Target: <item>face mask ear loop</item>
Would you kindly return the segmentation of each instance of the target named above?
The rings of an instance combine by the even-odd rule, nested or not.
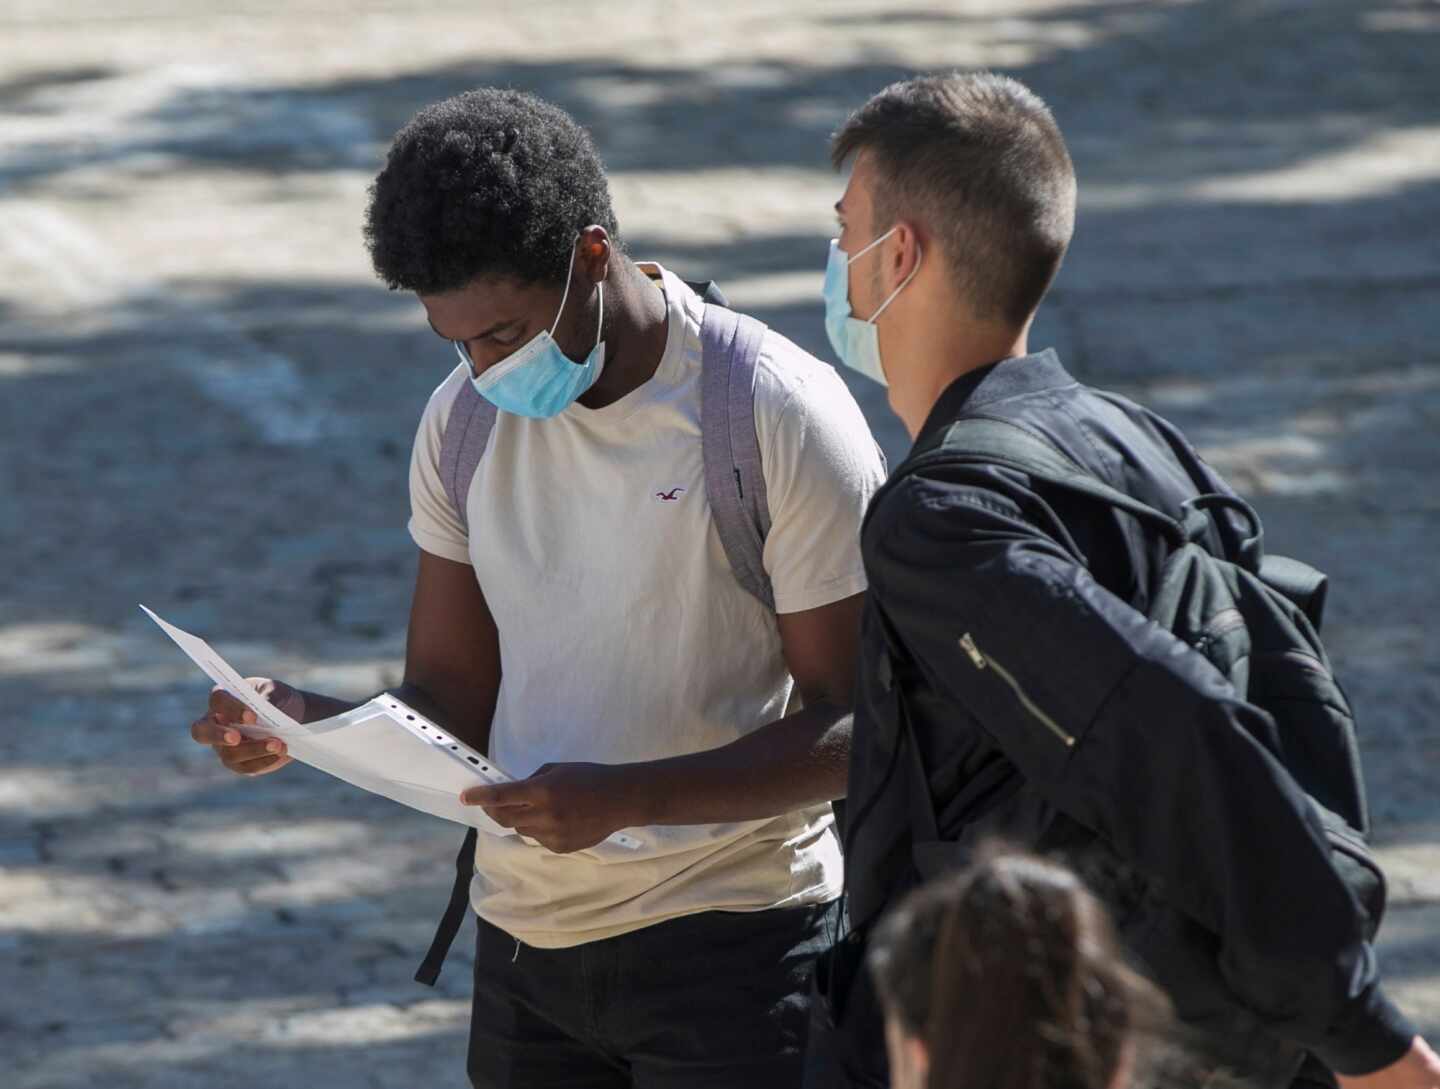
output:
[[[557,315],[548,333],[552,338],[562,316],[569,289],[575,256],[575,248],[572,246],[562,299]]]
[[[896,288],[868,320],[870,324],[874,324],[889,305],[908,284],[918,272],[923,258],[923,251],[917,241],[917,261],[912,271]]]
[[[898,229],[899,224],[897,224],[874,240],[853,255],[847,255],[847,266],[881,243],[891,235]]]

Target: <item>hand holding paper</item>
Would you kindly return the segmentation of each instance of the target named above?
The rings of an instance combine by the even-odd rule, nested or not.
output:
[[[644,815],[633,811],[635,799],[642,793],[627,778],[627,766],[586,763],[546,764],[527,779],[485,786],[472,786],[461,795],[467,805],[480,805],[495,822],[560,854],[592,847],[618,830],[646,823]]]
[[[287,755],[356,786],[433,815],[502,836],[517,834],[492,820],[482,807],[461,804],[461,792],[476,785],[512,783],[513,779],[484,754],[476,752],[400,700],[386,693],[351,711],[316,722],[301,724],[273,705],[201,639],[169,624],[142,604],[142,608],[213,681],[255,714],[257,724],[235,726],[250,739],[262,739],[271,734],[283,742]],[[596,839],[632,850],[640,845],[636,838],[619,831]]]
[[[139,607],[219,686],[254,712],[258,721],[277,734],[296,733],[301,725],[262,696],[249,684],[203,640],[169,624],[143,604]],[[255,736],[260,736],[264,731],[249,731]],[[247,732],[245,726],[240,726],[241,732]]]
[[[250,708],[219,687],[211,690],[206,713],[191,724],[191,736],[197,743],[210,746],[225,767],[236,774],[253,777],[278,771],[292,761],[281,738],[266,732],[262,738],[255,735],[265,731]],[[288,686],[268,678],[245,678],[260,695],[278,706],[303,704]]]

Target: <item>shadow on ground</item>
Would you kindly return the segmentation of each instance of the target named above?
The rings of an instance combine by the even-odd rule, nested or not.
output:
[[[1014,22],[1015,36],[1074,23],[1078,44],[1012,71],[1052,102],[1070,140],[1086,197],[1075,246],[1038,331],[1085,377],[1143,394],[1192,433],[1258,500],[1283,548],[1317,558],[1336,575],[1335,653],[1374,729],[1366,743],[1395,754],[1376,813],[1387,841],[1434,841],[1440,809],[1424,768],[1435,766],[1434,709],[1440,693],[1429,642],[1415,624],[1376,622],[1433,595],[1435,425],[1440,419],[1440,314],[1430,303],[1440,282],[1440,250],[1427,226],[1440,212],[1435,177],[1336,176],[1312,198],[1277,196],[1262,176],[1361,154],[1380,136],[1410,137],[1440,123],[1436,32],[1404,29],[1363,4],[1211,2],[1082,6]],[[407,299],[349,282],[187,280],[165,296],[127,299],[76,328],[21,328],[22,300],[0,300],[0,420],[10,477],[2,491],[26,528],[0,573],[0,637],[46,625],[77,628],[73,646],[58,637],[45,669],[0,666],[0,682],[25,689],[15,708],[36,730],[3,749],[8,763],[82,790],[72,809],[0,808],[0,848],[38,836],[37,878],[80,882],[122,912],[128,886],[170,880],[181,903],[286,878],[335,849],[323,844],[298,857],[217,860],[201,850],[118,836],[123,827],[241,823],[261,810],[297,821],[332,818],[354,828],[394,821],[394,810],[315,800],[305,774],[264,788],[208,778],[178,740],[159,745],[165,774],[201,778],[148,799],[103,794],[103,775],[145,776],[148,758],[118,741],[113,751],[75,735],[76,707],[108,701],[103,716],[179,716],[200,688],[145,671],[147,628],[130,601],[174,601],[182,620],[248,648],[249,662],[277,652],[326,667],[398,655],[414,553],[404,532],[406,468],[415,419],[452,360]],[[0,152],[0,203],[71,182],[102,201],[143,172],[228,169],[285,184],[296,175],[375,170],[389,135],[421,105],[483,83],[516,85],[557,101],[588,125],[617,175],[781,166],[825,173],[825,138],[848,109],[907,70],[891,55],[840,66],[801,63],[701,70],[597,61],[593,54],[545,64],[479,62],[312,85],[186,88],[98,143],[35,140]],[[213,929],[107,940],[98,927],[36,941],[40,927],[0,927],[0,961],[36,990],[12,995],[0,1036],[26,1039],[27,1056],[76,1054],[119,1079],[185,1065],[183,1049],[128,1067],[122,1048],[184,1035],[185,1008],[213,1000],[325,1004],[269,970],[279,959],[310,957],[314,979],[357,979],[355,1005],[405,1003],[403,962],[448,884],[449,830],[419,831],[414,864],[396,871],[394,886],[341,889],[308,905],[219,918]],[[824,236],[790,231],[702,245],[636,232],[629,245],[692,278],[715,278],[773,327],[827,358],[818,299]],[[224,414],[206,388],[262,374],[275,356],[294,363],[310,403],[281,385],[258,392],[316,431],[293,443],[257,433],[250,418]],[[106,81],[110,68],[67,68],[0,83],[0,112],[44,116],[67,89]],[[92,1021],[46,1022],[43,998],[77,959],[95,965]],[[883,18],[963,36],[981,17],[877,6],[874,14],[829,17],[860,34]],[[412,904],[418,925],[370,935],[376,970],[357,972],[331,924],[404,916]],[[414,1042],[330,1048],[336,1071],[403,1063]],[[813,272],[815,298],[772,300],[746,293],[745,280]],[[127,1021],[137,964],[158,965],[156,1023]],[[894,461],[905,447],[877,389],[854,382]],[[92,823],[118,839],[74,858],[45,852]],[[1407,938],[1400,974],[1435,978],[1433,942]],[[287,1047],[285,1041],[235,1047],[236,1069]],[[307,517],[318,477],[328,494],[325,525]],[[460,1029],[442,1019],[432,1044],[458,1050]],[[86,778],[66,780],[67,768],[99,759]],[[84,659],[99,635],[111,649]],[[155,659],[174,653],[155,636]]]

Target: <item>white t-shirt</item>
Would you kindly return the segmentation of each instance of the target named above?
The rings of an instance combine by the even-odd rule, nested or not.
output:
[[[549,421],[500,413],[467,495],[468,536],[442,486],[437,466],[443,430],[468,370],[460,365],[432,395],[421,421],[411,463],[412,537],[428,553],[473,565],[498,629],[503,673],[488,754],[514,776],[525,777],[547,762],[639,762],[717,748],[783,716],[793,690],[774,617],[735,579],[713,523],[704,485],[700,416],[700,300],[681,280],[657,266],[641,266],[663,287],[668,309],[668,341],[654,377],[613,404],[594,411],[576,403]],[[828,804],[754,822],[629,829],[644,845],[637,851],[606,844],[571,854],[556,854],[515,837],[479,836],[470,902],[481,917],[534,947],[565,947],[613,936],[674,917],[712,909],[746,911],[830,901],[841,891],[841,859]],[[763,556],[781,614],[818,608],[865,590],[858,531],[865,508],[884,475],[867,423],[835,370],[770,330],[756,367],[755,416],[772,521]]]

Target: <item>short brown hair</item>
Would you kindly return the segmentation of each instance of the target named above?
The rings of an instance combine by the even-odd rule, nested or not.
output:
[[[988,72],[919,77],[890,85],[858,109],[833,136],[831,154],[837,170],[852,157],[866,152],[877,170],[874,198],[876,232],[888,229],[897,219],[913,217],[931,230],[944,248],[955,287],[980,318],[1022,325],[1036,309],[1057,272],[1073,233],[1076,190],[1073,166],[1057,124],[1045,103],[1017,80]]]

